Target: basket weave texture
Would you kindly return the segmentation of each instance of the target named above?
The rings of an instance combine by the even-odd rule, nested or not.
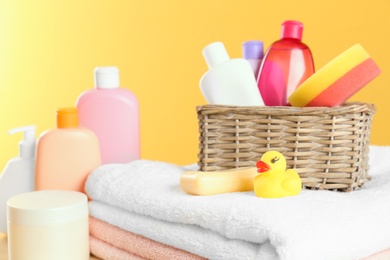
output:
[[[349,191],[358,189],[369,179],[368,172],[368,156],[371,124],[375,108],[373,104],[359,103],[347,103],[342,106],[333,108],[317,107],[298,108],[294,107],[240,107],[217,105],[206,105],[197,107],[199,127],[199,145],[198,164],[201,171],[213,171],[244,167],[254,167],[257,161],[261,158],[262,154],[270,150],[280,151],[287,159],[287,168],[295,168],[302,180],[303,188],[310,189]]]

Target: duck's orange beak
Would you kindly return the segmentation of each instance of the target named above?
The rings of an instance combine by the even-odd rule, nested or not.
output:
[[[260,173],[265,172],[269,170],[270,168],[270,166],[266,163],[262,161],[258,161],[256,164],[257,169],[258,167],[257,172]]]

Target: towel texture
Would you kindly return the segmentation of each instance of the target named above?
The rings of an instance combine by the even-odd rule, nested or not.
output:
[[[125,164],[114,164],[101,166],[90,174],[86,183],[86,191],[93,200],[90,204],[90,214],[94,217],[126,230],[210,259],[353,259],[359,259],[390,247],[390,148],[372,146],[370,152],[370,173],[372,180],[364,185],[361,190],[348,193],[303,190],[299,196],[276,199],[259,199],[251,192],[230,193],[212,196],[192,196],[181,191],[179,184],[180,175],[186,169],[168,163],[140,160]]]
[[[390,258],[390,249],[386,249],[388,250],[381,251],[363,259],[360,260],[389,260]]]
[[[137,256],[126,251],[118,248],[97,238],[93,237],[95,236],[90,236],[89,238],[90,248],[90,253],[102,259],[107,260],[144,260],[144,258]]]
[[[171,260],[204,260],[206,259],[184,251],[152,240],[147,238],[124,230],[92,217],[89,218],[90,235],[102,241],[112,245],[120,249],[146,259]]]

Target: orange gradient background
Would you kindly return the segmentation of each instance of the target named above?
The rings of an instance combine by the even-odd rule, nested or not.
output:
[[[322,1],[297,0],[293,1],[245,1],[207,0],[188,1],[172,0],[54,1],[45,0],[25,1],[4,0],[0,2],[0,172],[9,159],[18,155],[18,144],[23,135],[8,135],[7,131],[12,128],[33,124],[37,126],[37,137],[45,130],[55,127],[55,112],[57,108],[73,106],[79,94],[93,86],[93,69],[98,66],[116,66],[120,69],[121,85],[134,93],[139,98],[141,115],[141,146],[143,158],[182,164],[189,164],[197,162],[198,144],[198,130],[195,107],[206,103],[199,89],[199,80],[207,68],[201,53],[204,46],[215,41],[222,41],[233,59],[241,56],[241,44],[247,40],[263,40],[266,47],[279,38],[280,26],[284,20],[295,19],[304,23],[303,41],[311,48],[317,70],[352,45],[359,43],[366,49],[382,70],[382,74],[354,96],[350,100],[373,103],[378,107],[374,119],[371,142],[376,145],[390,145],[389,126],[390,98],[390,63],[389,54],[390,0],[380,0],[369,2],[363,0],[347,1],[332,0]]]

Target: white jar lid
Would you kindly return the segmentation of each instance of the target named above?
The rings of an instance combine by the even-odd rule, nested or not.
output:
[[[18,225],[44,225],[42,226],[60,224],[69,222],[88,216],[88,200],[86,195],[80,192],[60,190],[45,190],[43,191],[37,191],[25,193],[10,198],[7,202],[7,218],[10,223]]]

